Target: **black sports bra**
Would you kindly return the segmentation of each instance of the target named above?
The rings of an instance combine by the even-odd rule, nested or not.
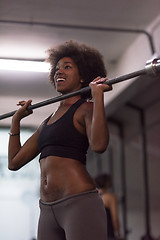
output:
[[[86,101],[83,99],[79,99],[78,101],[73,104],[63,116],[53,123],[48,125],[47,124],[47,123],[52,115],[51,115],[45,120],[39,135],[38,142],[38,146],[41,153],[40,155],[40,159],[44,158],[48,156],[58,156],[60,157],[76,159],[84,164],[86,164],[86,155],[88,148],[89,145],[87,137],[81,134],[75,127],[73,121],[73,117],[75,112],[80,105]]]

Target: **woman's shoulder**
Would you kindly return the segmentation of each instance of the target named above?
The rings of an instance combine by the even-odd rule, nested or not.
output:
[[[108,193],[106,193],[102,195],[102,199],[105,207],[106,207],[110,208],[113,203],[113,200],[110,194]]]
[[[76,112],[75,114],[75,118],[80,122],[84,124],[83,125],[85,124],[85,119],[91,119],[93,111],[93,103],[88,101],[84,101],[79,107]]]
[[[88,100],[87,100],[82,103],[84,104],[81,104],[81,108],[87,111],[92,110],[93,110],[93,102]]]
[[[108,192],[104,194],[103,193],[102,198],[105,200],[103,201],[111,202],[115,202],[117,199],[116,195],[113,193]]]
[[[85,101],[84,103],[83,101],[83,105],[82,103],[79,109],[79,111],[81,114],[82,115],[85,117],[89,116],[87,117],[92,116],[93,110],[93,102],[89,101]]]

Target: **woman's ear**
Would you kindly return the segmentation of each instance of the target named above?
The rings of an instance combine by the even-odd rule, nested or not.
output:
[[[83,78],[82,80],[81,78],[80,83],[83,84],[84,82]]]

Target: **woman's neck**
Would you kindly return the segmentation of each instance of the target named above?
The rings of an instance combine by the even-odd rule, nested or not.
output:
[[[77,96],[76,96],[69,98],[66,99],[61,101],[60,103],[60,107],[74,104],[74,103],[80,99],[82,97],[79,95]]]

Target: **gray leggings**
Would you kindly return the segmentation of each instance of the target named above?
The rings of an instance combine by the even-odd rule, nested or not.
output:
[[[107,222],[106,215],[103,204],[102,200],[97,191],[98,190],[93,190],[84,193],[76,194],[63,198],[63,199],[48,203],[42,202],[40,199],[40,214],[38,230],[38,240],[107,240]]]

